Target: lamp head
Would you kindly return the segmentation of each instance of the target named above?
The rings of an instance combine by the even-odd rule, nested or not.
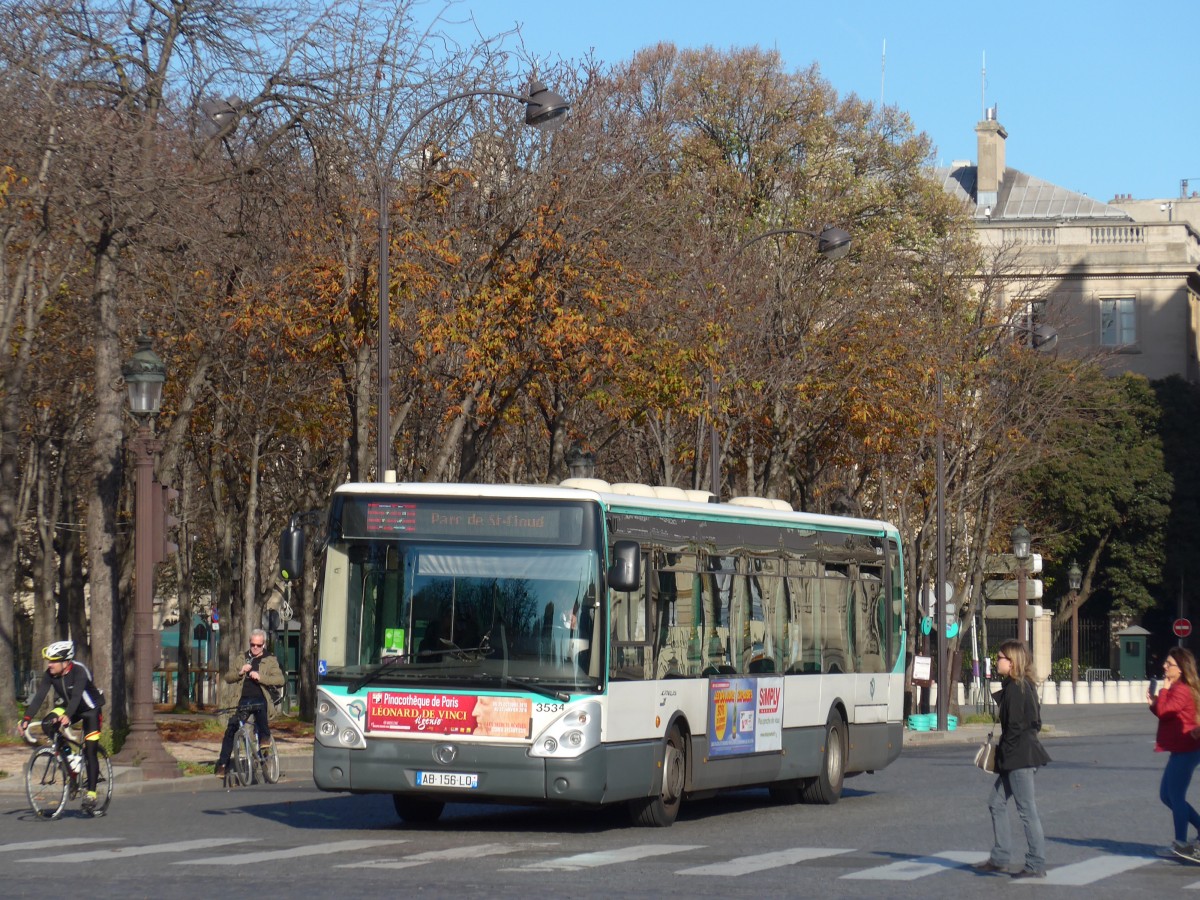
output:
[[[1031,537],[1028,531],[1022,524],[1018,524],[1013,530],[1011,534],[1012,548],[1013,555],[1019,560],[1025,560],[1029,558]]]
[[[1042,323],[1032,327],[1030,338],[1031,348],[1039,352],[1050,352],[1056,347],[1059,337],[1058,333],[1052,326]]]
[[[595,474],[595,458],[593,453],[583,451],[577,444],[573,444],[566,454],[566,462],[571,478],[593,478]]]
[[[560,95],[546,87],[541,81],[532,80],[527,91],[525,122],[544,131],[552,131],[561,126],[570,108],[570,103]]]
[[[141,418],[157,415],[160,408],[163,385],[166,379],[166,367],[152,348],[149,336],[143,332],[138,335],[134,356],[122,367],[122,375],[126,385],[130,409],[134,416]]]
[[[1077,591],[1080,589],[1082,582],[1082,572],[1076,561],[1073,560],[1068,572],[1068,579],[1070,590]]]
[[[827,227],[817,235],[818,243],[818,252],[826,258],[834,261],[842,259],[850,253],[852,239],[851,235],[844,229],[833,227]]]

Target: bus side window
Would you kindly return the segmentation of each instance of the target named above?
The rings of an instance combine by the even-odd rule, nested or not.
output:
[[[848,640],[848,618],[851,584],[846,567],[842,565],[826,564],[824,577],[821,581],[822,605],[822,650],[821,661],[822,671],[828,673],[843,673],[853,671],[853,663],[849,653]]]

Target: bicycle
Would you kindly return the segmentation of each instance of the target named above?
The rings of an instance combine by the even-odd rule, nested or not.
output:
[[[267,749],[260,748],[251,707],[240,704],[237,708],[221,709],[220,713],[230,712],[239,721],[232,750],[230,762],[225,774],[225,785],[230,787],[233,781],[242,786],[248,786],[260,781],[271,784],[278,783],[281,774],[277,751],[273,744]]]
[[[83,795],[86,778],[82,741],[69,728],[62,728],[57,716],[52,714],[40,723],[44,734],[49,740],[49,746],[40,746],[35,749],[25,769],[25,781],[27,797],[34,812],[39,818],[56,819],[61,815],[68,801],[74,801]],[[96,805],[89,815],[99,816],[105,813],[110,803],[114,781],[111,761],[104,747],[97,744],[99,771],[96,786]],[[38,744],[38,739],[29,727],[24,731],[27,743]]]

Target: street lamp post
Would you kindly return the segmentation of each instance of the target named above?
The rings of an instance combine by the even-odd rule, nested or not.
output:
[[[1071,676],[1073,685],[1078,684],[1078,660],[1079,662],[1077,595],[1082,583],[1082,572],[1077,562],[1073,561],[1068,571],[1068,580],[1070,591],[1069,599],[1071,610]]]
[[[1027,605],[1025,565],[1030,556],[1030,533],[1019,523],[1011,532],[1012,551],[1016,561],[1018,592],[1017,617],[1017,639],[1021,641],[1027,641]]]
[[[738,243],[725,267],[726,272],[741,253],[752,245],[771,237],[785,235],[805,235],[817,241],[817,252],[825,258],[834,261],[844,258],[851,251],[852,237],[846,230],[835,227],[827,227],[818,232],[795,228],[782,228],[770,230]],[[719,502],[721,480],[717,415],[718,408],[715,378],[710,368],[708,382],[710,404],[711,426],[709,430],[710,442],[710,477],[712,494]]]
[[[482,89],[459,92],[444,98],[416,114],[396,142],[394,150],[385,167],[381,167],[379,174],[378,242],[379,344],[377,448],[377,481],[385,481],[390,467],[390,319],[389,302],[390,280],[389,249],[389,195],[388,180],[401,150],[416,126],[429,115],[448,104],[471,97],[492,96],[513,99],[526,105],[525,123],[541,130],[552,130],[561,124],[570,107],[570,102],[535,79],[525,95],[494,89]]]
[[[148,336],[141,334],[133,357],[122,369],[131,412],[138,421],[138,432],[129,444],[135,467],[135,584],[134,607],[134,688],[129,733],[119,756],[129,764],[140,766],[144,778],[172,778],[181,775],[177,762],[165,749],[154,725],[152,687],[156,642],[152,613],[155,558],[153,512],[153,491],[160,489],[154,482],[154,464],[162,443],[153,436],[151,424],[159,409],[167,370],[153,350]]]

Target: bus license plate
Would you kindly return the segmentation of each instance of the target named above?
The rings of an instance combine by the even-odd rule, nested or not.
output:
[[[434,771],[417,771],[416,776],[416,782],[418,786],[450,788],[473,789],[478,788],[478,775],[473,773],[458,773]]]

